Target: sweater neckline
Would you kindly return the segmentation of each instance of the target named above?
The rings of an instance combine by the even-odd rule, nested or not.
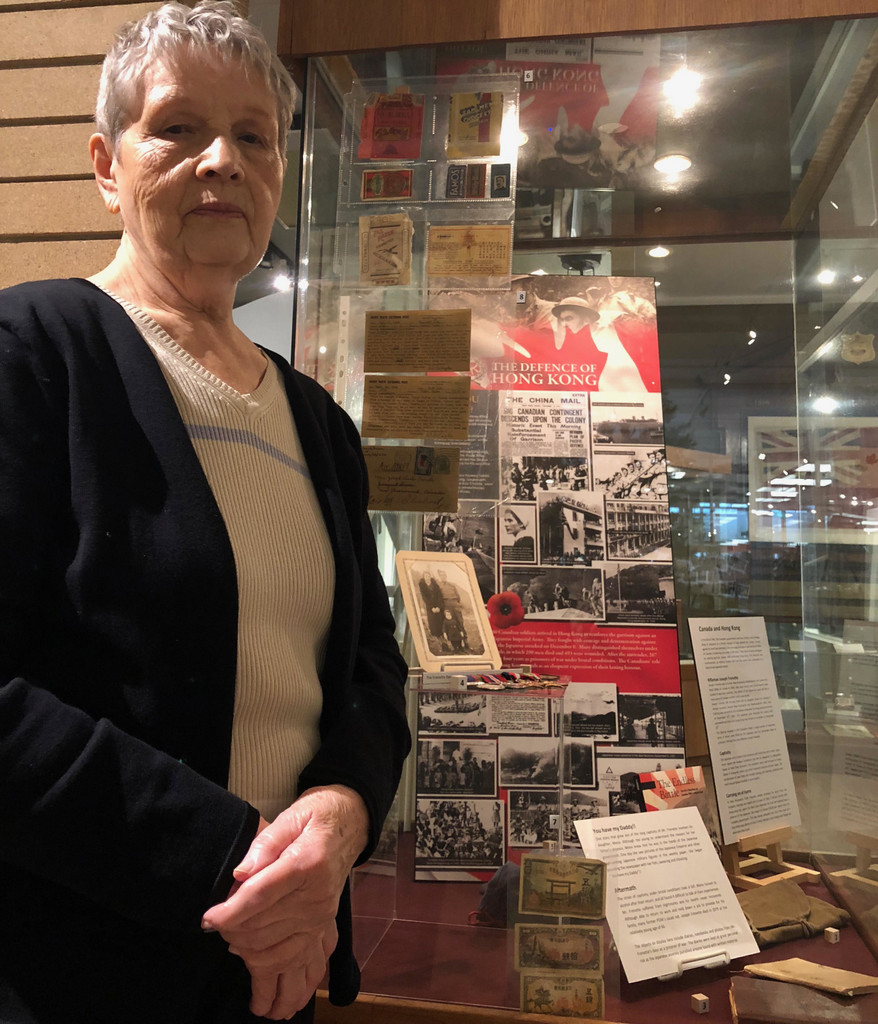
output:
[[[265,371],[257,387],[248,393],[240,392],[208,369],[172,337],[150,314],[134,303],[99,285],[95,285],[123,308],[138,328],[204,381],[238,405],[243,406],[252,411],[266,407],[270,402],[278,388],[278,374],[273,362],[263,351],[259,349],[266,361]]]

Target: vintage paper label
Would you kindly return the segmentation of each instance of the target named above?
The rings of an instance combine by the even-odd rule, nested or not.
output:
[[[439,448],[416,446],[367,446],[363,447],[370,487],[369,509],[380,511],[455,512],[458,504],[459,464],[459,449],[447,447]]]
[[[484,197],[487,168],[484,164],[471,164],[467,166],[466,177],[466,197],[471,198],[480,199]]]
[[[597,919],[604,917],[606,868],[604,861],[567,857],[554,857],[535,854],[524,854],[522,858],[519,900],[519,911],[524,914],[559,915],[580,918]]]
[[[512,231],[511,224],[498,225],[455,225],[431,226],[429,232],[427,273],[431,276],[506,276],[510,270]]]
[[[500,154],[500,137],[503,113],[503,93],[462,93],[451,96],[449,135],[447,152],[450,157],[459,158],[487,156],[496,156]]]
[[[600,926],[531,924],[519,923],[515,925],[515,962],[518,970],[556,970],[603,973],[603,930]]]
[[[561,972],[543,971],[539,972],[523,972],[521,976],[521,1008],[523,1012],[582,1018],[599,1018],[603,1016],[603,979]]]
[[[386,201],[404,198],[410,198],[412,194],[413,175],[411,169],[386,169],[382,170],[365,170],[362,175],[361,194],[361,199],[365,201]]]
[[[468,372],[470,363],[471,309],[452,310],[393,310],[367,311],[365,319],[364,372]]]
[[[466,198],[466,165],[462,164],[449,164],[447,168],[446,183],[446,198],[451,199]]]
[[[361,140],[358,149],[358,159],[407,160],[417,160],[420,154],[424,107],[424,96],[410,94],[404,86],[393,94],[370,94],[365,105],[360,129]]]
[[[375,216],[364,216],[359,218],[360,264],[360,283],[376,286],[406,285],[410,283],[411,273],[413,225],[411,219],[403,213]]]
[[[511,193],[511,165],[507,163],[502,164],[496,164],[491,166],[490,186],[490,198],[508,198]]]
[[[367,376],[364,381],[362,436],[366,437],[385,438],[439,438],[453,440],[466,440],[468,433],[470,382],[469,377],[459,376],[416,377],[412,376]]]

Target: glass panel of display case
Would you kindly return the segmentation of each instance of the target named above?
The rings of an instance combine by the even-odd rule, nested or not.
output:
[[[642,309],[617,281],[647,281],[658,333],[661,400],[647,418],[662,422],[671,554],[667,575],[604,570],[599,616],[585,587],[565,597],[520,579],[524,619],[565,612],[591,619],[576,635],[584,645],[610,614],[642,617],[671,596],[681,658],[691,655],[685,622],[691,617],[763,616],[802,821],[784,848],[823,870],[822,880],[803,887],[807,894],[850,907],[858,921],[834,946],[815,938],[760,952],[757,961],[797,956],[875,973],[878,830],[876,771],[878,622],[873,539],[878,533],[878,422],[873,415],[878,260],[876,191],[875,20],[825,20],[637,36],[507,42],[362,54],[311,62],[306,100],[296,365],[320,381],[358,419],[363,387],[353,228],[370,187],[422,190],[412,214],[415,263],[438,180],[448,185],[448,160],[437,178],[418,157],[387,167],[412,171],[372,186],[354,158],[370,95],[439,94],[410,84],[443,77],[451,94],[458,76],[515,82],[519,108],[510,295],[490,280],[470,306],[489,324],[513,325],[517,304],[556,308],[560,291],[587,304],[612,289],[614,308],[597,315],[635,318]],[[522,1006],[518,881],[522,853],[555,842],[554,854],[575,853],[574,820],[638,812],[642,755],[661,750],[647,770],[655,774],[684,767],[677,743],[682,715],[646,686],[618,703],[615,739],[565,735],[566,714],[553,711],[544,736],[515,742],[487,731],[468,744],[450,731],[418,729],[424,692],[409,693],[416,748],[401,790],[396,912],[368,947],[364,990],[386,996],[514,1010]],[[375,513],[376,536],[405,654],[413,658],[392,559],[398,550],[467,550],[488,600],[497,582],[495,564],[514,543],[479,503],[456,514]],[[728,1021],[729,972],[696,970],[673,981],[627,983],[603,921],[589,940],[603,949],[600,1016],[614,1021],[679,1024],[694,992],[709,995],[713,1013]],[[588,552],[563,546],[576,529],[583,544],[591,522],[571,480],[563,520],[532,523],[534,556],[565,570]],[[409,285],[388,284],[382,309],[427,309],[436,299],[417,272]],[[540,786],[514,772],[547,764],[560,741],[560,764],[576,776]],[[536,474],[534,506],[549,508],[552,488],[573,466],[545,466],[547,497]],[[499,831],[504,837],[504,864],[466,863]],[[477,411],[482,447],[490,454],[503,417]],[[612,438],[592,418],[582,454],[591,460]],[[470,766],[493,761],[498,779],[490,794],[479,790]],[[709,758],[700,753],[688,765],[704,767],[709,786]],[[584,933],[569,932],[562,941],[582,945]],[[552,927],[582,925],[559,914]],[[506,497],[529,508],[525,490]],[[444,859],[455,879],[439,882]]]
[[[874,180],[878,166],[878,106],[851,69],[867,66],[875,29],[874,20],[835,26],[833,61],[815,70],[809,88],[838,93],[841,107],[856,106],[858,113],[839,142],[837,113],[825,112],[818,127],[823,136],[815,155],[836,139],[836,153],[801,205],[800,233],[796,242],[796,313],[799,393],[797,419],[783,428],[797,443],[796,466],[785,460],[783,479],[775,483],[776,511],[791,523],[790,538],[800,544],[803,572],[803,662],[809,809],[813,850],[833,889],[854,914],[873,950],[878,946],[878,875],[873,864],[878,843],[878,611],[876,604],[875,511],[878,506],[878,479],[874,476],[876,425],[874,398],[878,357],[873,346],[878,328],[878,215]],[[807,192],[809,172],[805,170],[798,188]]]

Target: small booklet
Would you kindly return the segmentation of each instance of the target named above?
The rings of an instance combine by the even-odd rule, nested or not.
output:
[[[701,766],[689,766],[665,771],[656,771],[639,774],[639,784],[643,809],[648,812],[692,806],[697,807],[718,855],[720,852],[720,837],[714,799],[705,779]]]
[[[777,980],[790,982],[848,997],[862,994],[878,992],[878,977],[826,966],[799,958],[792,958],[787,960],[771,963],[746,965],[744,969],[747,973]]]
[[[802,986],[745,974],[732,977],[729,994],[733,1021],[737,1024],[878,1024],[878,996],[866,995],[854,1000],[832,995]]]

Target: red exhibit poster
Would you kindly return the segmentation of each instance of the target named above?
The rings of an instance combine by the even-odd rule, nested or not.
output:
[[[518,185],[536,188],[626,188],[653,163],[655,151],[656,125],[660,95],[659,36],[642,36],[617,45],[613,37],[592,40],[589,47],[560,45],[547,41],[538,45],[511,44],[506,59],[471,56],[441,58],[436,69],[441,75],[516,74],[520,80],[519,123],[523,138],[518,160]]]
[[[514,280],[508,293],[446,290],[431,294],[431,307],[472,309],[472,410],[470,440],[461,455],[461,499],[458,515],[425,516],[424,549],[464,552],[473,560],[483,599],[507,593],[510,614],[492,616],[491,625],[505,665],[530,664],[536,670],[572,681],[611,683],[622,693],[679,694],[679,679],[667,480],[653,283],[645,278],[528,276]]]
[[[577,849],[576,820],[640,812],[640,775],[684,770],[683,725],[654,290],[650,279],[532,276],[514,279],[508,291],[436,290],[430,295],[430,308],[472,310],[470,429],[460,456],[460,499],[457,512],[424,516],[423,545],[426,552],[456,552],[470,559],[503,665],[561,678],[565,694],[422,692],[419,696],[419,775],[415,830],[415,877],[424,881],[482,879],[549,840]]]

